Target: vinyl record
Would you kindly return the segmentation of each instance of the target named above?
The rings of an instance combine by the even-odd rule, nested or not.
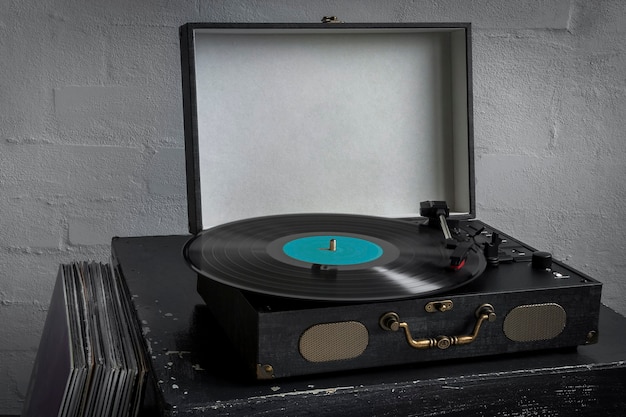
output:
[[[377,301],[407,298],[447,291],[465,284],[478,276],[485,268],[486,263],[482,253],[470,249],[464,266],[458,270],[449,269],[451,251],[445,247],[443,233],[439,230],[407,221],[370,216],[339,214],[292,214],[247,219],[225,224],[203,231],[189,241],[184,248],[184,255],[191,268],[201,275],[221,283],[244,290],[267,295],[298,299],[343,302]]]

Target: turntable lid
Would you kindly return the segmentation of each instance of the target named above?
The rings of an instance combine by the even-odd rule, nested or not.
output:
[[[426,24],[368,25],[364,24],[302,25],[274,24],[189,24],[181,29],[190,229],[194,232],[229,221],[263,215],[305,212],[353,213],[388,216],[417,216],[420,200],[446,200],[452,211],[474,216],[473,187],[470,53],[470,24],[453,24],[442,27]]]

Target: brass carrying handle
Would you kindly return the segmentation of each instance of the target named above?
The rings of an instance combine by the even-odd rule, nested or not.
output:
[[[471,343],[477,338],[480,329],[484,321],[493,322],[496,318],[495,310],[491,304],[483,304],[477,308],[475,313],[477,320],[473,330],[472,334],[459,336],[438,336],[434,338],[413,339],[409,329],[409,325],[405,322],[401,322],[397,313],[393,312],[388,312],[381,316],[379,323],[384,330],[393,331],[397,331],[403,328],[408,344],[412,347],[418,349],[425,349],[435,347],[442,349],[446,349],[453,345],[463,345]]]

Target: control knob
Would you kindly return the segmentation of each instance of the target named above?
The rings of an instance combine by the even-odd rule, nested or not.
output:
[[[537,251],[532,254],[532,259],[531,264],[533,269],[547,270],[551,269],[552,263],[552,255],[548,252],[541,251]]]

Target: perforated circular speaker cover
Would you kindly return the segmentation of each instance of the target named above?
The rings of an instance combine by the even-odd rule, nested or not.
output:
[[[526,342],[548,340],[555,338],[564,330],[566,322],[566,312],[561,306],[555,303],[546,303],[542,304],[521,305],[514,308],[509,312],[505,318],[503,326],[503,330],[507,338],[513,341],[520,342]]]
[[[338,322],[318,324],[307,329],[301,336],[299,342],[299,350],[304,359],[311,362],[324,362],[356,358],[364,352],[369,342],[369,334],[367,329],[362,323],[355,321],[345,321],[343,322]]]

